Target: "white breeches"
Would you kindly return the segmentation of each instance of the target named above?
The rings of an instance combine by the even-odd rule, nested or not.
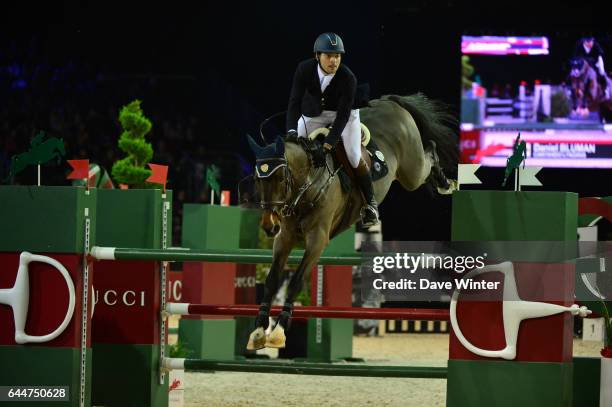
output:
[[[352,109],[348,121],[341,135],[342,142],[346,151],[348,160],[353,168],[357,168],[361,157],[361,131],[359,109]],[[334,122],[336,115],[336,111],[328,111],[324,110],[320,116],[316,117],[309,117],[302,115],[298,121],[298,126],[297,131],[299,137],[305,137],[317,128],[326,127]]]

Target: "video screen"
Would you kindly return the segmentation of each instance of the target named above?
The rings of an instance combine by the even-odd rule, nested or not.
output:
[[[562,168],[612,168],[612,123],[612,96],[612,80],[610,76],[612,61],[608,60],[612,52],[612,37],[587,34],[554,33],[540,36],[462,36],[461,158],[462,163],[478,163],[484,166],[504,167],[518,134],[527,144],[527,165]]]

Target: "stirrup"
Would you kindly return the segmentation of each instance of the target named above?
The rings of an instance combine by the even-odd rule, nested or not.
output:
[[[361,222],[364,227],[370,227],[375,225],[379,223],[379,219],[378,210],[372,205],[367,205],[362,208],[360,213],[361,217]]]

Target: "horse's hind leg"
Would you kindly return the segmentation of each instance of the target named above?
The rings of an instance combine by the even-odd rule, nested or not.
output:
[[[256,350],[265,347],[266,343],[266,339],[265,332],[269,325],[269,318],[271,302],[278,290],[279,286],[280,275],[284,268],[291,250],[295,241],[295,234],[288,233],[282,229],[279,236],[275,239],[273,249],[273,261],[265,282],[263,299],[256,320],[255,329],[250,335],[246,350]]]
[[[456,182],[451,181],[446,177],[440,164],[439,159],[437,152],[437,148],[436,144],[432,139],[430,148],[431,150],[432,164],[430,176],[434,183],[440,194],[449,194],[456,189]]]
[[[431,147],[430,145],[425,148],[419,145],[418,148],[411,149],[402,160],[398,162],[397,179],[406,190],[411,191],[415,190],[425,183],[431,171],[434,162],[434,158]]]
[[[286,339],[284,331],[289,328],[293,307],[293,303],[296,297],[301,290],[303,285],[303,280],[305,271],[310,269],[316,264],[329,241],[329,232],[326,232],[325,228],[318,227],[305,235],[305,249],[304,256],[300,264],[290,280],[284,305],[275,327],[268,337],[265,347],[278,348],[284,348]]]
[[[452,182],[447,179],[440,165],[435,143],[432,139],[421,151],[415,150],[410,157],[400,164],[397,174],[397,178],[404,188],[409,191],[415,190],[427,182],[430,176],[439,193],[444,194],[452,192],[455,186]]]

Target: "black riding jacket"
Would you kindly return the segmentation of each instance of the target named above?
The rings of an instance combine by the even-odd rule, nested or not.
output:
[[[355,76],[345,64],[341,64],[324,92],[321,92],[321,87],[317,69],[318,61],[313,58],[301,62],[297,67],[294,77],[287,112],[287,130],[296,129],[300,116],[316,117],[320,115],[323,110],[336,111],[337,115],[326,141],[332,145],[336,144],[349,119],[350,112],[355,107],[355,95],[357,87],[357,81]]]
[[[581,57],[585,59],[591,67],[591,68],[596,69],[595,66],[600,56],[603,57],[604,53],[602,49],[598,43],[594,42],[593,46],[590,51],[587,53],[582,43],[583,42],[579,42],[575,49],[574,57]],[[600,71],[596,70],[598,73]]]

